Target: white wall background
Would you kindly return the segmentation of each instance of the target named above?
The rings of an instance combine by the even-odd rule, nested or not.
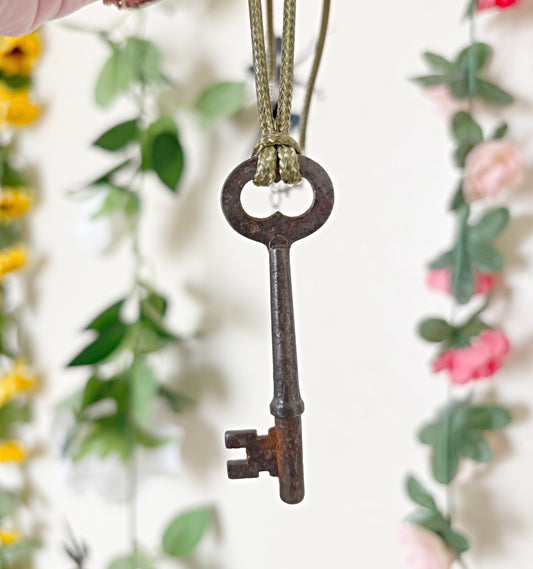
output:
[[[278,500],[276,479],[236,482],[226,480],[223,434],[227,428],[257,428],[264,432],[270,425],[271,371],[266,250],[234,234],[219,210],[219,191],[226,174],[247,156],[254,134],[242,121],[221,126],[209,135],[200,133],[191,119],[181,124],[189,159],[186,182],[178,200],[157,186],[150,190],[143,228],[144,250],[153,257],[158,282],[172,297],[175,323],[189,328],[203,305],[208,333],[194,354],[204,373],[186,373],[183,389],[200,400],[198,409],[182,418],[188,434],[184,443],[184,475],[178,480],[155,480],[143,489],[140,501],[142,542],[154,544],[165,522],[179,509],[209,501],[218,504],[219,533],[202,544],[198,569],[232,569],[280,567],[403,567],[404,553],[396,541],[397,525],[409,510],[401,485],[407,471],[416,471],[428,482],[426,451],[414,442],[414,430],[445,400],[445,377],[433,377],[427,369],[432,350],[415,338],[413,328],[421,315],[448,313],[448,300],[424,290],[422,265],[451,239],[452,224],[445,208],[456,179],[449,156],[451,147],[444,122],[407,78],[423,70],[418,52],[428,48],[451,55],[466,43],[467,28],[459,22],[466,1],[352,2],[335,1],[328,48],[311,121],[309,153],[329,170],[337,187],[336,211],[325,229],[293,248],[293,269],[302,392],[307,405],[304,426],[307,497],[302,506],[287,507]],[[92,567],[100,567],[127,547],[125,508],[71,492],[57,476],[57,453],[49,449],[53,406],[86,378],[83,372],[65,370],[64,364],[83,343],[80,327],[128,286],[131,268],[126,248],[101,258],[82,254],[71,236],[82,208],[65,193],[106,168],[106,158],[88,145],[101,131],[128,113],[120,104],[105,113],[91,104],[95,74],[107,53],[95,39],[53,24],[46,31],[46,54],[38,75],[39,95],[48,105],[45,119],[26,140],[24,150],[41,172],[43,198],[32,220],[35,256],[39,262],[32,330],[38,364],[47,384],[39,399],[39,433],[48,449],[34,464],[35,480],[45,497],[46,547],[39,560],[39,568],[68,567],[60,546],[66,520],[93,546]],[[458,492],[460,521],[473,540],[472,566],[489,569],[530,568],[533,551],[533,425],[523,408],[531,405],[533,270],[533,185],[506,197],[516,220],[503,243],[511,264],[493,318],[504,326],[516,348],[506,368],[489,388],[503,402],[523,409],[509,433],[512,452],[481,479]],[[216,0],[207,12],[204,2],[185,2],[172,18],[151,8],[147,31],[164,52],[174,77],[203,87],[212,79],[241,79],[251,58],[246,2]],[[533,33],[533,7],[482,18],[479,36],[497,45],[493,74],[517,96],[520,103],[506,113],[513,136],[533,161]],[[319,1],[299,4],[298,47],[305,54],[318,28]],[[117,18],[115,11],[96,5],[72,18],[76,23],[105,27]]]

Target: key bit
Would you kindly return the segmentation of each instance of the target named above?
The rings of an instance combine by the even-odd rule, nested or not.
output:
[[[304,485],[301,418],[304,408],[299,389],[293,304],[290,268],[290,248],[293,243],[315,232],[326,222],[332,210],[334,198],[332,184],[326,172],[317,164],[308,158],[299,156],[301,175],[310,183],[314,193],[314,200],[308,211],[298,217],[288,217],[278,212],[265,219],[254,218],[245,212],[240,201],[241,192],[246,184],[254,178],[257,166],[257,158],[250,159],[239,166],[228,177],[222,192],[222,209],[227,220],[239,234],[268,246],[270,262],[272,341],[274,367],[274,397],[269,408],[275,419],[275,425],[266,436],[258,436],[256,430],[230,431],[226,434],[226,448],[246,448],[248,459],[228,461],[228,474],[230,478],[256,478],[262,470],[279,478],[281,499],[290,504],[300,503],[304,496]]]
[[[277,446],[277,436],[275,428],[271,428],[266,436],[258,436],[256,430],[227,431],[225,436],[226,448],[231,449],[245,448],[247,453],[247,458],[243,460],[237,460],[227,461],[228,475],[230,479],[257,478],[260,472],[264,471],[269,472],[271,476],[278,477]]]

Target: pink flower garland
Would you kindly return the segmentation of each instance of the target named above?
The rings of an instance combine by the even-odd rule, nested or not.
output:
[[[446,350],[434,360],[432,368],[434,372],[447,371],[451,382],[457,385],[463,385],[469,382],[491,377],[502,367],[504,360],[510,349],[510,342],[504,333],[499,330],[487,330],[480,333],[472,345],[464,348],[454,348]]]
[[[478,10],[480,11],[497,8],[502,10],[505,9],[516,7],[522,4],[525,0],[478,0]]]

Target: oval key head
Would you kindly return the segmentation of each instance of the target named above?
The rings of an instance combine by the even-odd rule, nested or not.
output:
[[[302,177],[310,183],[314,197],[313,202],[309,209],[301,215],[294,217],[286,216],[279,211],[266,218],[256,218],[246,213],[241,202],[241,193],[246,184],[254,178],[257,166],[257,158],[252,158],[239,165],[228,177],[223,187],[221,199],[223,212],[230,225],[239,233],[248,238],[262,243],[268,246],[277,237],[282,237],[289,246],[297,240],[304,238],[318,230],[326,221],[330,215],[333,208],[334,198],[333,185],[327,173],[319,164],[304,156],[299,156],[299,161]]]

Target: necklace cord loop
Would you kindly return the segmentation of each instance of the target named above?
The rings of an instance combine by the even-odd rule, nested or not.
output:
[[[269,186],[276,181],[278,169],[281,180],[288,184],[298,183],[302,180],[297,153],[299,145],[290,135],[290,128],[292,97],[294,58],[296,0],[285,0],[280,76],[280,90],[277,117],[274,119],[269,87],[269,67],[267,60],[261,0],[249,0],[251,32],[258,107],[262,136],[254,151],[254,155],[258,155],[258,164],[254,182],[257,186]]]

